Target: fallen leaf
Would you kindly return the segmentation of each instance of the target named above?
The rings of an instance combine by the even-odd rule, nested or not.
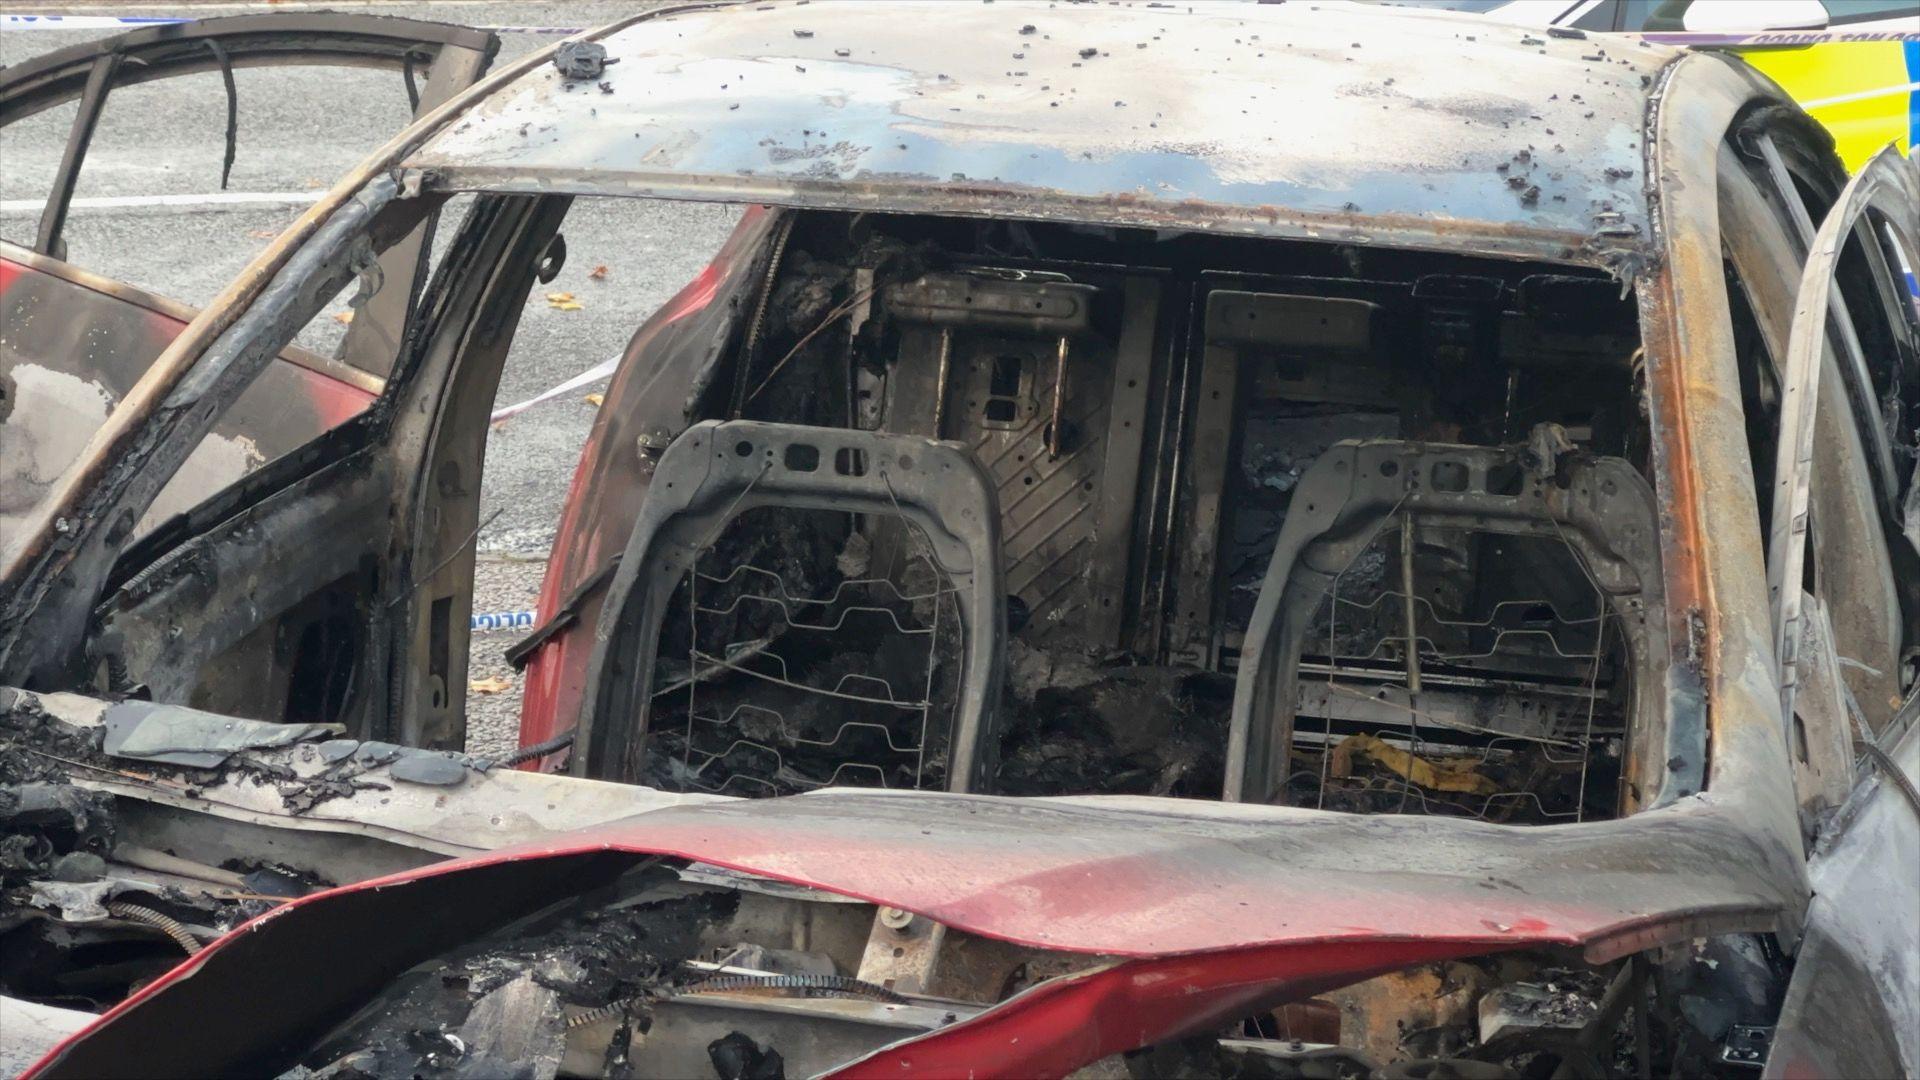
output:
[[[485,678],[470,680],[469,687],[470,691],[479,694],[491,694],[498,693],[511,689],[513,685],[511,680],[502,676],[490,676]]]
[[[344,325],[351,324],[354,317],[354,312],[350,310],[335,313],[332,317],[335,321]]]
[[[552,309],[565,311],[581,310],[583,307],[570,292],[552,292],[546,294],[545,298]]]
[[[596,265],[588,274],[588,278],[595,281],[604,280],[610,272],[610,268],[606,264]]]
[[[597,407],[602,405],[604,401],[604,394],[597,392],[586,394],[584,398],[586,403]]]

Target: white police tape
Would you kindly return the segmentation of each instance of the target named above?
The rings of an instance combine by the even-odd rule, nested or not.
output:
[[[113,16],[0,13],[0,30],[128,30],[157,25],[165,25],[196,21],[196,16]],[[479,26],[492,32],[551,35],[564,35],[578,33],[585,28],[509,25]]]
[[[513,404],[495,409],[490,416],[490,422],[499,422],[536,405],[594,382],[611,376],[618,367],[621,357],[615,356],[535,396]]]
[[[132,16],[120,17],[98,16],[70,16],[47,14],[8,14],[0,14],[0,29],[119,29],[190,21],[184,17],[152,17]]]
[[[470,617],[470,632],[513,630],[531,630],[534,625],[536,613],[530,610],[475,614]]]

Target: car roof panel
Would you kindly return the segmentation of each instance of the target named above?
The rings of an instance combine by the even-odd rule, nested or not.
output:
[[[1676,54],[1659,46],[1553,35],[1454,15],[1345,5],[1075,5],[834,0],[696,9],[640,21],[601,35],[610,63],[596,78],[568,79],[546,64],[484,99],[408,160],[441,187],[647,196],[907,212],[956,213],[1365,241],[1477,247],[1498,254],[1574,253],[1602,229],[1613,238],[1648,235],[1642,140],[1655,74]]]

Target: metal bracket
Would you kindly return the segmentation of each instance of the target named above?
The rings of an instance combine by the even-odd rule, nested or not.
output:
[[[1775,1029],[1770,1026],[1736,1024],[1731,1027],[1720,1054],[1720,1061],[1730,1065],[1758,1069],[1765,1065]]]
[[[925,995],[930,994],[947,928],[943,924],[901,909],[882,906],[876,914],[859,968],[858,978],[902,994]]]

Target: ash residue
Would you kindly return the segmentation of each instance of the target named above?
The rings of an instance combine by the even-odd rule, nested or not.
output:
[[[1014,700],[1009,703],[995,792],[1004,795],[1129,794],[1217,798],[1221,789],[1226,726],[1233,685],[1222,676],[1186,669],[1158,667],[1128,667],[1099,672],[1084,668],[1071,674],[1047,664],[1048,675],[1060,681],[1038,687],[1027,697],[1016,683]]]
[[[621,905],[601,895],[575,900],[513,925],[484,940],[413,968],[304,1053],[298,1075],[440,1077],[498,1075],[497,1069],[534,1063],[503,1061],[487,1043],[501,1025],[538,1026],[550,1034],[564,1027],[566,1009],[593,1009],[643,998],[649,991],[685,980],[680,965],[697,954],[701,935],[713,922],[730,917],[739,900],[736,893],[706,892]],[[478,1015],[490,995],[519,993],[540,1005],[529,1015],[502,1018]],[[644,872],[635,884],[642,891],[669,884],[675,875],[662,868]]]
[[[32,697],[0,689],[0,765],[0,886],[11,887],[53,875],[57,868],[91,866],[111,852],[115,833],[112,796],[75,787],[68,780],[69,763],[96,755],[87,733],[50,717]]]

